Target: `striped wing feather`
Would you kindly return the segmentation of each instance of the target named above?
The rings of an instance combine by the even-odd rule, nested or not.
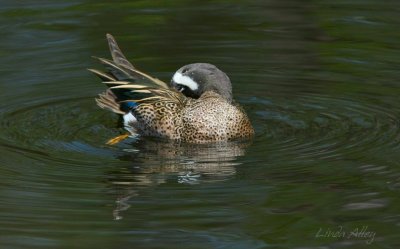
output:
[[[178,103],[183,103],[185,98],[183,94],[174,90],[170,89],[166,83],[143,72],[135,68],[126,58],[120,49],[117,43],[112,35],[107,34],[107,38],[111,55],[113,60],[103,59],[105,58],[93,57],[96,59],[106,68],[106,72],[95,69],[88,69],[102,80],[102,82],[108,86],[109,90],[99,95],[96,101],[101,108],[108,109],[120,114],[126,113],[127,109],[123,107],[123,102],[133,102],[142,103],[144,102],[171,101]]]
[[[168,85],[164,82],[145,73],[137,69],[126,59],[112,35],[107,34],[107,39],[109,44],[110,52],[112,56],[113,60],[103,59],[105,58],[93,57],[100,61],[105,67],[107,69],[107,73],[94,69],[88,69],[104,81],[127,81],[132,83],[137,82],[141,82],[146,84],[150,86],[155,86],[168,89]]]
[[[109,47],[113,60],[116,64],[126,68],[135,69],[135,68],[126,58],[120,49],[116,41],[112,35],[111,34],[107,34],[106,36],[108,41]]]

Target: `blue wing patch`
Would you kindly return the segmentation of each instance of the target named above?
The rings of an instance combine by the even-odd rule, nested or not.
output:
[[[137,107],[138,105],[138,103],[134,102],[125,102],[121,103],[121,105],[122,109],[127,110],[131,110]]]

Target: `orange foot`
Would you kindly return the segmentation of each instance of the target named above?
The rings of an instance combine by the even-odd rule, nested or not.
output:
[[[124,135],[120,135],[109,140],[108,140],[106,144],[109,145],[114,145],[124,140],[130,136],[130,134],[122,134]]]

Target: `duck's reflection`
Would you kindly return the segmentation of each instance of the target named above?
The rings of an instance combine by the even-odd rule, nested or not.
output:
[[[243,155],[250,142],[238,141],[207,144],[192,144],[180,143],[172,141],[158,141],[150,139],[136,141],[129,149],[125,149],[123,154],[119,155],[119,159],[131,162],[131,166],[122,168],[115,169],[108,173],[109,182],[117,194],[116,207],[114,211],[114,219],[121,219],[120,212],[129,208],[128,202],[130,198],[139,194],[140,190],[147,187],[161,184],[169,181],[173,181],[184,184],[198,184],[203,182],[222,181],[228,179],[237,173],[235,166],[239,164],[237,158]]]

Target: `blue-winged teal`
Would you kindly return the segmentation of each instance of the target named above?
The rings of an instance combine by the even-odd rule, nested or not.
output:
[[[174,74],[170,85],[158,79],[152,77],[138,70],[125,58],[113,37],[108,33],[107,37],[113,61],[101,58],[97,58],[107,68],[107,73],[92,69],[88,69],[101,78],[109,88],[96,99],[98,106],[123,115],[124,127],[130,134],[120,136],[109,141],[111,145],[131,135],[151,136],[195,143],[202,143],[231,140],[251,137],[254,133],[252,126],[247,116],[240,106],[233,101],[231,82],[226,74],[213,65],[206,63],[198,63],[186,65],[181,68]]]

